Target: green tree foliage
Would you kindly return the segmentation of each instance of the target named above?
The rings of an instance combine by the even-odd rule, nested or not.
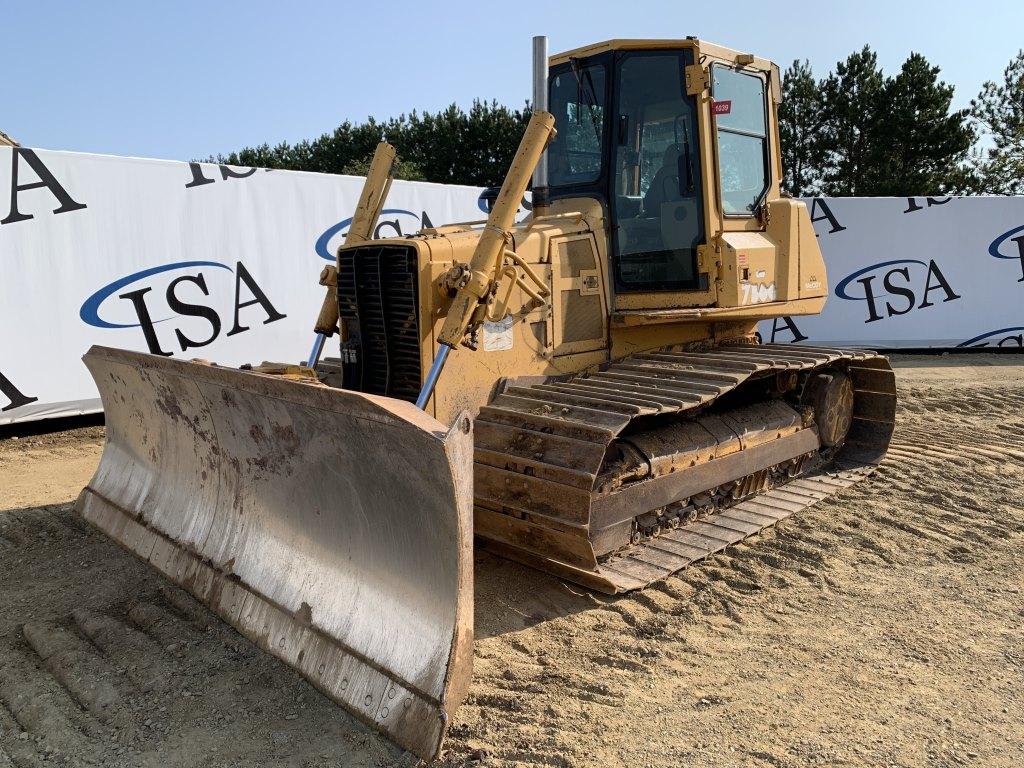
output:
[[[212,158],[212,162],[244,166],[361,175],[365,172],[377,143],[383,137],[396,146],[400,160],[397,178],[479,186],[497,185],[501,183],[529,120],[530,110],[528,104],[519,110],[477,100],[467,112],[454,104],[438,113],[412,113],[380,122],[372,118],[358,124],[347,121],[330,133],[313,140],[271,147],[267,144]]]
[[[782,101],[779,112],[780,132],[785,189],[793,196],[800,197],[808,195],[819,178],[821,165],[819,133],[823,114],[822,92],[813,75],[810,63],[795,60],[784,74],[782,84]]]
[[[954,88],[939,80],[939,68],[930,65],[922,55],[912,52],[896,76],[888,78],[878,66],[877,55],[867,46],[837,63],[834,71],[821,81],[815,82],[809,64],[796,62],[784,73],[780,128],[787,187],[796,196],[814,192],[832,196],[931,196],[973,188],[968,158],[975,135],[967,110],[951,111]]]
[[[977,98],[971,103],[971,113],[993,145],[978,152],[979,191],[991,194],[1024,194],[1024,49],[1010,61],[1004,72],[1002,84],[989,81],[985,82]]]
[[[921,54],[912,53],[903,65],[899,74],[885,81],[878,114],[876,145],[872,150],[875,172],[869,194],[881,196],[934,196],[949,192],[961,191],[970,186],[970,176],[966,160],[976,136],[967,110],[951,111],[954,88],[938,80],[939,67],[930,65]]]
[[[837,63],[835,72],[830,74],[822,83],[823,112],[819,137],[820,150],[823,154],[821,192],[830,196],[864,196],[872,194],[875,178],[885,170],[877,167],[880,154],[878,127],[885,81],[877,62],[877,55],[866,45],[861,51],[851,54],[846,60]]]
[[[393,170],[394,178],[413,181],[423,181],[427,180],[422,170],[417,164],[398,157]],[[347,164],[341,172],[346,175],[359,176],[365,176],[369,173],[369,169],[372,161],[372,153],[363,158],[354,160]]]

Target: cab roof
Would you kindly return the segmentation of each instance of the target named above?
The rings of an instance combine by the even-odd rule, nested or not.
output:
[[[750,54],[691,37],[679,39],[614,39],[596,43],[552,55],[549,60],[549,65],[554,66],[567,62],[572,58],[584,58],[611,51],[628,50],[657,50],[693,48],[698,50],[701,55],[707,55],[720,60],[746,64],[760,70],[769,70],[773,65],[769,60],[754,56],[752,62],[737,62],[741,58],[749,58]]]

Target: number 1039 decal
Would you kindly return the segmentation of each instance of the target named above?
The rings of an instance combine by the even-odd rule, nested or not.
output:
[[[758,283],[740,282],[741,293],[740,302],[743,305],[771,302],[776,301],[776,288],[774,282],[768,284]]]

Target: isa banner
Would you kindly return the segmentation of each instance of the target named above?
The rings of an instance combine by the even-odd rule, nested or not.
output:
[[[185,358],[204,358],[228,365],[264,361],[301,361],[309,352],[312,325],[323,295],[316,278],[343,239],[359,195],[361,178],[0,147],[0,424],[99,411],[101,403],[81,357],[92,343]],[[941,198],[807,199],[827,267],[830,295],[822,316],[786,317],[760,324],[764,341],[888,349],[914,347],[1021,347],[1024,339],[1024,198]],[[380,236],[401,236],[428,226],[483,218],[479,188],[395,181],[376,232]]]
[[[806,200],[826,264],[830,295],[820,316],[783,318],[759,324],[763,341],[888,349],[934,347],[950,348],[981,347],[1021,348],[1024,335],[1024,197],[815,198]]]
[[[0,147],[0,424],[99,411],[101,401],[80,358],[92,343],[185,358],[203,358],[230,365],[268,360],[297,362],[307,356],[323,291],[317,277],[342,242],[361,190],[361,178]],[[425,224],[482,219],[478,188],[395,181],[376,231],[383,237],[419,231]]]

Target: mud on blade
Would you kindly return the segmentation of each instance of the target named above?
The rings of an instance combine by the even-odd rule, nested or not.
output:
[[[451,431],[407,402],[299,383],[276,377],[94,346],[84,358],[98,386],[106,412],[107,442],[97,473],[78,499],[77,510],[86,520],[197,597],[246,636],[293,667],[328,696],[411,751],[427,759],[438,755],[450,715],[465,695],[472,669],[472,437],[468,418],[460,416]]]

